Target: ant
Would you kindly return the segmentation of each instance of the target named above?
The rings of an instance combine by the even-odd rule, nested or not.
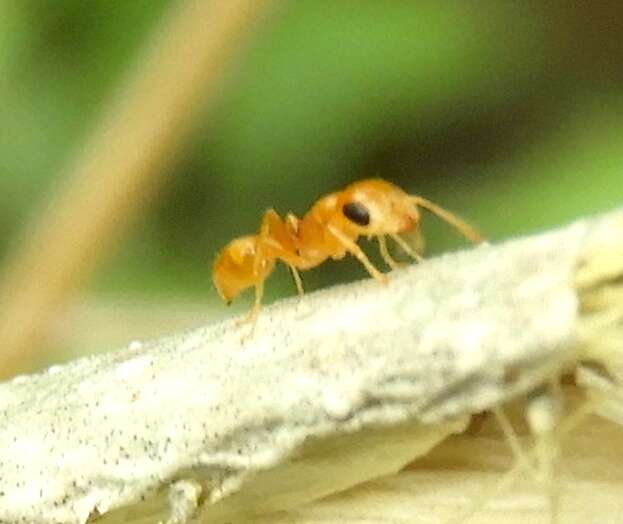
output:
[[[303,294],[303,286],[298,270],[306,270],[319,265],[330,258],[340,260],[348,253],[356,257],[364,266],[370,275],[381,283],[386,283],[386,276],[374,266],[356,242],[360,236],[377,238],[382,259],[393,269],[399,266],[387,249],[386,236],[391,237],[405,253],[418,262],[424,260],[399,234],[417,229],[420,222],[420,208],[430,211],[462,233],[471,242],[477,243],[483,240],[476,230],[452,213],[420,196],[410,195],[395,185],[381,179],[366,179],[350,184],[341,191],[328,194],[316,201],[308,212],[300,219],[290,212],[282,219],[273,208],[265,211],[258,234],[235,238],[219,252],[213,267],[213,280],[218,293],[228,304],[240,293],[250,287],[255,287],[255,303],[245,321],[254,321],[261,307],[265,281],[273,270],[278,259],[290,268],[299,294]]]

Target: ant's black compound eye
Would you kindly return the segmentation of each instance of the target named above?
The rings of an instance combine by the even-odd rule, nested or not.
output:
[[[357,224],[361,226],[365,226],[369,225],[370,221],[370,216],[368,210],[365,206],[360,203],[356,202],[352,202],[344,205],[342,209],[343,213],[348,219]]]

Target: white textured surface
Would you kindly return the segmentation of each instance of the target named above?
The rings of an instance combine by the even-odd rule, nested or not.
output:
[[[260,473],[297,457],[304,447],[315,442],[407,425],[428,433],[421,452],[447,434],[460,428],[465,417],[535,387],[575,359],[577,298],[572,286],[574,266],[591,224],[587,221],[550,234],[448,255],[392,274],[388,286],[369,281],[333,288],[264,308],[252,337],[242,340],[244,329],[228,321],[154,342],[132,343],[127,349],[78,361],[0,385],[0,523],[81,523],[115,508],[132,507],[132,516],[126,522],[152,522],[185,512],[176,499],[201,487],[201,499],[186,500],[190,508],[195,502],[211,523],[209,507],[250,483]],[[175,510],[167,510],[168,499],[174,502]]]

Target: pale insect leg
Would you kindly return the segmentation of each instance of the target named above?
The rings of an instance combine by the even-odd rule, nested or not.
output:
[[[288,265],[289,268],[293,277],[299,296],[301,296],[304,294],[304,290],[302,280],[298,271],[294,266]]]
[[[386,241],[385,236],[381,235],[377,237],[378,240],[380,253],[383,259],[389,267],[394,270],[399,268],[402,265],[394,259],[389,252]]]
[[[262,299],[264,291],[264,281],[261,281],[255,284],[255,296],[254,303],[250,311],[241,319],[238,322],[239,325],[250,323],[251,327],[248,335],[251,335],[253,333],[261,307]]]
[[[542,484],[548,495],[550,503],[550,523],[555,524],[559,521],[560,486],[557,473],[559,468],[560,446],[556,433],[556,429],[560,422],[561,404],[562,396],[558,384],[553,383],[548,387],[539,390],[532,395],[526,413],[529,426],[535,439],[534,451],[537,470],[537,480]]]
[[[500,407],[496,407],[492,410],[502,430],[503,435],[507,439],[516,460],[515,466],[502,477],[500,481],[482,491],[476,499],[476,501],[458,514],[447,521],[443,524],[464,524],[485,508],[490,501],[512,487],[524,470],[534,471],[531,462],[531,453],[526,453],[521,446],[517,435],[508,419]]]
[[[531,472],[531,474],[535,474],[533,466],[526,452],[522,447],[517,434],[513,428],[512,425],[501,407],[496,407],[492,410],[505,437],[518,464],[524,469]]]
[[[269,209],[266,213],[262,224],[261,233],[261,237],[263,242],[277,250],[281,251],[281,258],[287,258],[283,256],[283,248],[268,236],[271,226],[276,227],[284,225],[287,232],[291,235],[296,235],[298,230],[299,220],[294,214],[288,213],[283,221],[273,209]],[[295,257],[287,257],[288,261],[283,260],[288,266],[292,275],[299,295],[302,296],[304,292],[302,280],[298,271],[292,263]]]
[[[477,230],[460,218],[449,211],[420,196],[410,196],[410,198],[414,204],[430,211],[462,233],[467,239],[474,243],[480,243],[483,239]]]
[[[532,471],[531,462],[533,458],[534,450],[525,453],[519,444],[518,439],[508,420],[500,408],[494,408],[494,413],[501,426],[503,434],[510,441],[514,456],[518,459],[513,467],[509,471],[504,474],[500,480],[486,487],[476,498],[475,502],[470,505],[458,514],[444,522],[444,524],[464,524],[471,520],[476,514],[485,509],[488,503],[508,490],[517,482],[522,472],[528,467]]]
[[[290,212],[286,215],[285,220],[286,226],[290,232],[295,234],[298,232],[300,220],[297,216]]]
[[[286,229],[293,238],[297,239],[299,228],[300,220],[291,212],[286,215],[285,220]],[[302,280],[298,271],[295,266],[290,264],[289,267],[296,285],[299,296],[302,296],[304,293],[304,289]]]
[[[365,254],[358,245],[338,230],[330,226],[329,227],[329,231],[334,235],[337,240],[341,242],[345,249],[355,256],[364,266],[371,276],[381,283],[387,283],[387,277],[383,274],[373,265]]]
[[[424,258],[419,254],[401,237],[397,234],[391,234],[392,239],[400,246],[402,250],[415,260],[420,263],[424,261]]]
[[[464,524],[479,512],[484,509],[490,501],[508,489],[518,480],[521,473],[528,468],[534,474],[534,468],[530,465],[539,460],[539,454],[544,455],[551,460],[551,453],[547,453],[547,445],[539,451],[536,446],[526,452],[522,451],[524,458],[517,461],[516,465],[507,472],[499,481],[483,490],[476,499],[476,501],[459,514],[448,520],[443,524]],[[598,401],[592,399],[586,401],[561,421],[549,435],[558,448],[563,440],[567,436],[589,415],[593,412]],[[559,514],[557,505],[559,501],[550,499],[556,506],[552,507],[552,523],[557,518]],[[547,413],[551,413],[553,409],[540,407],[528,407],[530,409]],[[510,425],[506,416],[502,415],[505,421]],[[502,431],[506,435],[506,431],[503,426]],[[510,431],[514,434],[511,426]]]
[[[528,408],[528,417],[531,428],[537,440],[532,452],[537,465],[541,470],[541,480],[549,488],[551,523],[560,523],[560,487],[557,481],[558,469],[560,462],[560,451],[563,440],[592,413],[594,413],[600,399],[593,398],[586,400],[577,408],[561,421],[560,414],[562,395],[560,382],[550,383],[550,389],[546,389],[544,394],[534,398]]]
[[[527,416],[532,432],[535,436],[536,442],[532,452],[538,473],[540,469],[540,480],[548,491],[550,502],[550,523],[560,523],[560,507],[561,487],[559,479],[559,472],[562,442],[587,416],[594,412],[598,403],[597,399],[586,400],[576,409],[561,421],[561,403],[563,396],[560,383],[556,381],[550,384],[548,388],[540,391],[531,401],[528,407]]]
[[[267,210],[263,216],[258,237],[255,260],[254,261],[254,269],[255,273],[259,273],[261,264],[265,262],[264,246],[275,245],[274,241],[271,242],[270,233],[273,228],[279,227],[282,223],[282,219],[273,208]],[[275,247],[279,248],[280,247],[277,243]]]

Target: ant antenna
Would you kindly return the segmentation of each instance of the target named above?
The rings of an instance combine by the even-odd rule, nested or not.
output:
[[[452,226],[465,236],[469,240],[474,243],[479,243],[483,241],[483,238],[477,230],[449,211],[420,196],[409,196],[410,200],[412,200],[414,204],[428,210]]]

